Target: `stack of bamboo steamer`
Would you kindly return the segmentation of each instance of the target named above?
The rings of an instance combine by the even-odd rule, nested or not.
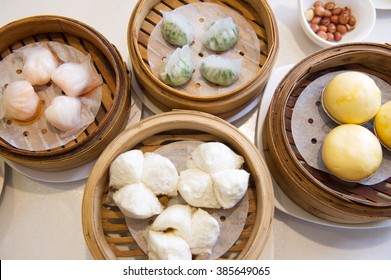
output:
[[[227,92],[215,95],[201,96],[192,95],[179,88],[170,87],[165,84],[152,72],[149,61],[147,47],[153,31],[162,18],[160,11],[170,11],[191,4],[197,3],[202,1],[152,0],[141,0],[135,7],[130,19],[128,29],[128,47],[135,76],[146,97],[158,108],[163,111],[169,111],[173,109],[182,109],[202,111],[224,118],[230,117],[240,112],[253,102],[258,101],[276,60],[278,49],[278,33],[275,18],[266,0],[254,0],[238,1],[228,0],[212,2],[219,5],[236,11],[249,23],[254,30],[258,39],[260,53],[256,72],[247,82]]]
[[[391,46],[372,43],[351,43],[322,50],[306,58],[297,64],[285,77],[277,87],[271,103],[265,123],[263,134],[264,150],[267,162],[272,174],[279,186],[290,199],[303,209],[316,216],[330,221],[342,223],[361,223],[385,220],[391,218],[391,177],[379,183],[371,185],[352,184],[337,180],[328,174],[312,167],[307,164],[296,147],[291,128],[291,119],[297,99],[309,83],[321,76],[328,73],[341,70],[355,70],[376,76],[391,84]]]
[[[130,102],[130,89],[129,74],[121,57],[116,48],[101,34],[89,26],[76,20],[58,16],[46,15],[24,18],[8,24],[0,29],[0,53],[2,59],[19,48],[31,43],[53,41],[71,46],[86,55],[89,54],[98,72],[103,77],[102,94],[102,102],[94,121],[84,131],[79,137],[62,146],[48,150],[33,151],[15,148],[4,140],[0,138],[0,155],[7,159],[32,169],[46,171],[60,171],[77,167],[96,159],[111,140],[124,129],[129,114]],[[27,137],[23,135],[15,135],[15,137]]]
[[[264,253],[271,234],[274,209],[271,178],[266,165],[259,151],[251,141],[235,127],[220,118],[203,112],[175,110],[171,112],[158,114],[143,120],[127,129],[116,138],[104,151],[98,159],[88,179],[83,198],[82,217],[84,237],[92,256],[96,259],[148,259],[147,253],[143,251],[129,231],[124,216],[119,209],[106,203],[109,192],[108,182],[110,165],[116,157],[122,153],[132,149],[139,149],[145,152],[151,152],[166,145],[180,141],[218,141],[225,144],[235,152],[243,157],[245,161],[244,169],[250,173],[250,179],[247,194],[249,205],[244,226],[238,239],[232,241],[233,246],[219,258],[224,259],[257,259]],[[173,151],[174,155],[178,151]]]

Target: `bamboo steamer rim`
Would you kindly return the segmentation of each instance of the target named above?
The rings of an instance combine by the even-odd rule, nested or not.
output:
[[[111,163],[119,154],[130,149],[142,141],[158,133],[171,130],[182,129],[196,130],[215,135],[220,135],[244,157],[256,184],[257,207],[256,212],[256,220],[248,242],[238,257],[240,259],[255,259],[259,257],[266,245],[271,231],[271,227],[274,211],[272,182],[266,164],[258,150],[250,140],[232,125],[221,119],[206,113],[182,110],[176,110],[147,118],[128,128],[124,131],[110,143],[98,159],[92,170],[84,191],[82,207],[82,219],[84,236],[90,252],[95,259],[115,259],[116,257],[104,237],[101,220],[100,201],[103,191],[99,184],[104,185],[102,177],[108,176],[108,169]]]
[[[7,24],[0,28],[0,32],[2,39],[0,42],[0,51],[3,51],[10,46],[29,37],[42,34],[61,33],[66,33],[88,41],[104,55],[107,60],[111,63],[110,68],[115,72],[115,90],[112,92],[113,96],[111,108],[105,114],[100,122],[99,126],[94,130],[89,132],[88,136],[75,145],[67,146],[57,150],[47,151],[29,151],[15,148],[7,144],[3,145],[0,141],[0,146],[6,147],[2,152],[6,158],[21,163],[29,161],[32,166],[37,165],[38,169],[42,166],[46,165],[44,161],[50,162],[54,159],[57,161],[64,161],[67,154],[73,152],[81,147],[86,147],[87,150],[93,150],[104,136],[101,131],[112,128],[111,127],[118,119],[117,113],[123,110],[121,103],[127,103],[127,95],[130,90],[130,83],[125,64],[115,46],[110,43],[103,35],[90,26],[74,19],[66,17],[54,15],[40,15],[20,19]],[[51,167],[48,165],[44,169]],[[6,40],[11,38],[12,41]]]
[[[316,52],[297,63],[280,82],[277,87],[270,106],[263,135],[263,140],[266,148],[265,153],[266,159],[274,176],[285,193],[298,205],[313,214],[331,221],[349,223],[357,223],[370,222],[376,220],[382,220],[391,218],[391,206],[387,205],[367,205],[358,203],[339,193],[330,189],[317,179],[302,165],[292,149],[289,142],[285,120],[285,109],[287,106],[288,100],[293,90],[299,82],[307,75],[322,71],[324,67],[318,65],[319,61],[336,66],[332,62],[334,58],[339,58],[343,59],[344,55],[374,53],[381,55],[390,55],[391,50],[391,46],[375,43],[347,43],[321,50]]]
[[[167,85],[157,78],[143,61],[141,53],[138,47],[138,37],[141,24],[144,20],[147,14],[160,0],[139,0],[132,12],[129,22],[127,36],[128,34],[128,47],[132,60],[135,65],[134,70],[136,74],[141,76],[145,80],[151,80],[153,85],[159,93],[164,95],[168,98],[175,100],[179,100],[184,99],[189,102],[196,105],[201,102],[217,102],[224,103],[225,99],[235,98],[238,99],[243,98],[243,95],[249,95],[246,91],[255,84],[262,84],[267,78],[274,64],[278,50],[278,33],[276,21],[269,4],[265,0],[245,1],[247,3],[252,2],[256,2],[258,3],[251,6],[260,14],[266,12],[268,22],[267,23],[271,30],[266,29],[268,38],[268,50],[269,52],[265,64],[259,69],[254,77],[241,86],[228,92],[214,96],[198,96],[186,93],[175,88]],[[239,94],[239,98],[235,96]]]

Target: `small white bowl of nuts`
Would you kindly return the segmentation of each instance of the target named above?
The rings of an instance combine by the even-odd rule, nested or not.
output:
[[[371,0],[359,0],[322,1],[306,0],[298,0],[299,14],[300,23],[304,31],[313,42],[322,47],[329,47],[340,43],[357,42],[365,40],[370,33],[374,26],[376,18],[376,10]]]

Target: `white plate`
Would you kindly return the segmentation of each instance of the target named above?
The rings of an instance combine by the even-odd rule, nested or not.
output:
[[[4,186],[5,170],[5,164],[4,160],[0,157],[0,196],[1,194]]]
[[[373,2],[376,9],[384,10],[388,10],[391,9],[391,0],[372,0],[372,2]]]
[[[273,179],[273,185],[275,200],[275,207],[279,210],[291,216],[313,223],[331,227],[355,229],[366,229],[387,227],[391,227],[391,220],[357,224],[352,224],[336,223],[321,219],[307,212],[298,206],[284,194],[284,193],[279,187],[277,183]],[[278,68],[273,71],[269,78],[268,84],[266,86],[260,106],[258,116],[257,137],[256,135],[257,142],[257,146],[263,154],[262,135],[264,122],[271,100],[279,83],[294,65],[287,65]]]
[[[88,177],[96,161],[96,159],[82,166],[75,168],[62,171],[54,172],[48,172],[36,170],[32,169],[6,159],[7,164],[20,173],[28,177],[39,181],[55,183],[61,183],[72,182],[84,179]],[[141,101],[138,100],[135,94],[132,93],[131,108],[128,121],[127,127],[141,120]]]

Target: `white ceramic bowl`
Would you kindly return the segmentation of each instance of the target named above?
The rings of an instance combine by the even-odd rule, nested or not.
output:
[[[342,0],[332,1],[338,6],[342,8],[346,6],[350,8],[352,13],[356,18],[356,24],[354,29],[348,32],[343,36],[341,40],[337,42],[333,42],[325,40],[321,38],[311,30],[310,25],[307,21],[305,15],[306,10],[314,4],[315,0],[298,0],[298,7],[299,17],[300,23],[303,29],[306,34],[313,42],[322,47],[328,47],[333,46],[339,44],[353,42],[361,42],[365,40],[372,30],[374,26],[376,18],[376,10],[374,5],[371,0]],[[329,2],[324,0],[323,3]]]

